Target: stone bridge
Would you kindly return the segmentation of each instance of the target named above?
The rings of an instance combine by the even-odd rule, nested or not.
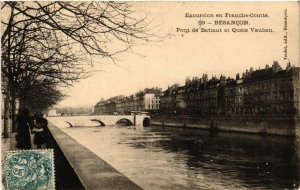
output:
[[[69,126],[73,127],[80,126],[112,126],[116,125],[121,122],[122,123],[126,123],[131,125],[140,126],[150,126],[150,116],[144,115],[94,115],[92,116],[77,116],[57,117],[48,117],[49,120],[57,125],[62,126],[69,127]]]

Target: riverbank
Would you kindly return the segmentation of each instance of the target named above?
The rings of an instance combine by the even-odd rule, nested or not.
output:
[[[272,189],[276,188],[283,189],[292,189],[299,186],[299,150],[294,138],[275,136],[268,136],[221,132],[216,136],[211,136],[207,130],[190,129],[184,130],[182,128],[154,126],[150,127],[137,126],[135,130],[131,128],[115,126],[99,127],[67,127],[55,125],[61,130],[68,135],[126,176],[135,183],[144,189],[172,189],[176,190],[189,189]]]
[[[56,126],[49,122],[47,134],[47,148],[53,148],[55,152],[56,183],[58,188],[71,189],[131,189],[141,189],[141,188],[124,175],[118,171],[109,164],[64,132]]]
[[[234,117],[230,118],[222,117],[210,117],[212,118],[204,117],[178,116],[151,116],[151,124],[156,125],[170,127],[184,127],[189,128],[204,129],[214,131],[236,132],[257,134],[285,136],[300,137],[299,120],[291,118],[248,118]]]

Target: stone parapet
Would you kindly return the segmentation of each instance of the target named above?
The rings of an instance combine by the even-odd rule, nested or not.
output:
[[[123,190],[132,189],[130,190],[139,189],[143,189],[133,182],[95,154],[77,142],[77,141],[49,122],[47,137],[48,141],[47,146],[55,149],[56,175],[58,185],[57,186],[58,188],[69,189],[88,189],[93,190],[102,189],[106,190],[113,189]]]

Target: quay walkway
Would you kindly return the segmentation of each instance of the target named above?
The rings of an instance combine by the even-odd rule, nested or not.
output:
[[[56,166],[56,178],[58,186],[61,186],[65,188],[78,189],[89,189],[93,190],[102,189],[106,190],[109,189],[117,189],[121,190],[130,189],[134,190],[137,189],[143,189],[137,185],[124,175],[119,172],[114,168],[95,154],[90,151],[68,135],[52,124],[50,122],[48,128],[49,130],[47,138],[49,140],[47,143],[47,147],[54,148],[56,155],[55,154]]]
[[[55,176],[56,189],[76,189],[99,190],[111,190],[115,189],[122,190],[128,189],[135,190],[143,189],[136,184],[124,175],[118,171],[102,159],[82,145],[51,123],[49,122],[47,131],[46,132],[46,147],[42,148],[54,148]],[[3,157],[4,151],[12,150],[16,150],[15,146],[16,142],[14,137],[16,133],[9,133],[9,138],[2,138],[1,156],[2,164],[2,172],[4,168]],[[4,173],[2,173],[2,189],[4,189],[4,181],[5,183]]]

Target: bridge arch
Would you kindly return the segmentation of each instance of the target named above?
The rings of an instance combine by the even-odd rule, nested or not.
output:
[[[115,124],[115,125],[122,126],[133,126],[133,122],[130,120],[126,118],[122,118],[118,120]]]
[[[105,123],[98,119],[91,119],[91,121],[97,122],[101,125],[99,126],[106,126]]]
[[[150,127],[151,123],[151,121],[149,117],[145,117],[144,119],[143,117],[143,127]]]
[[[65,122],[69,124],[69,127],[74,127],[70,122],[66,121]]]

